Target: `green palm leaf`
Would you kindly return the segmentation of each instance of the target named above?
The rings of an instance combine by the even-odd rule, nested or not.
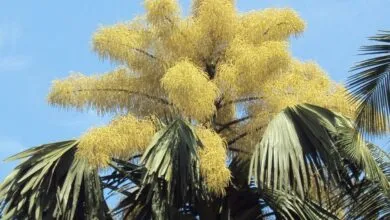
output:
[[[359,71],[350,77],[347,82],[347,86],[353,96],[352,101],[358,104],[356,120],[357,125],[365,132],[382,134],[385,132],[389,131],[390,99],[390,91],[389,87],[390,83],[390,31],[384,31],[379,34],[368,39],[384,44],[366,46],[362,47],[362,51],[365,51],[364,55],[376,55],[378,56],[357,63],[352,69],[352,71]]]
[[[363,140],[363,137],[352,127],[352,123],[347,120],[340,120],[336,125],[337,130],[332,132],[338,150],[345,160],[354,164],[356,168],[362,171],[366,179],[379,183],[379,184],[385,192],[390,193],[390,187],[388,179],[388,168],[383,160],[387,159],[388,155],[379,148],[374,145]]]
[[[390,155],[379,147],[373,144],[368,144],[369,149],[370,147],[371,152],[374,157],[376,161],[376,162],[389,181],[390,179]]]
[[[86,161],[75,157],[76,149],[78,142],[73,140],[43,145],[23,152],[9,158],[7,160],[24,159],[4,181],[0,186],[0,198],[3,202],[2,219],[82,219],[111,218],[107,214],[107,206],[103,199],[103,195],[100,184],[100,180],[96,169],[89,167]]]
[[[362,173],[373,180],[380,182],[382,187],[388,191],[389,185],[383,172],[375,160],[368,146],[365,142],[355,140],[356,136],[351,123],[347,118],[323,108],[316,106],[306,104],[285,109],[271,121],[264,134],[261,142],[257,145],[251,161],[250,177],[254,177],[255,182],[260,188],[267,188],[290,192],[296,192],[301,198],[305,197],[311,187],[315,184],[319,190],[320,186],[337,185],[344,188],[353,187],[354,181],[357,181]]]
[[[111,163],[111,167],[115,170],[109,175],[101,177],[104,188],[110,189],[112,193],[118,193],[122,194],[122,198],[118,204],[111,212],[113,216],[117,216],[124,219],[135,219],[144,220],[151,219],[152,213],[152,209],[150,200],[148,203],[148,189],[145,189],[143,193],[140,190],[143,178],[145,174],[145,168],[135,163],[134,164],[131,158],[129,161],[125,161],[118,159],[113,158],[113,162]]]
[[[321,206],[315,202],[308,199],[303,199],[299,198],[299,196],[282,191],[278,190],[262,189],[261,196],[266,203],[273,211],[274,216],[280,219],[300,219],[304,220],[319,219],[340,219],[325,208]]]
[[[201,178],[199,170],[199,161],[197,151],[201,145],[195,133],[189,124],[180,119],[172,121],[168,126],[163,126],[161,130],[157,133],[142,156],[139,165],[134,164],[130,161],[123,161],[115,159],[112,165],[116,171],[112,175],[116,176],[120,173],[118,180],[109,182],[110,188],[121,192],[126,191],[125,197],[113,211],[114,214],[122,214],[125,219],[174,219],[192,216],[185,214],[184,209],[192,207],[195,201],[203,195],[202,190]],[[126,185],[118,186],[124,181],[133,185],[133,187],[125,189]]]
[[[378,184],[369,180],[364,179],[356,184],[353,189],[349,192],[341,192],[337,191],[334,195],[332,199],[333,208],[334,206],[339,210],[343,210],[343,212],[340,216],[341,219],[388,219],[390,216],[390,202],[389,198],[386,194],[382,189],[382,187]]]
[[[142,191],[147,186],[150,190],[149,194],[153,194],[154,206],[155,210],[161,210],[162,214],[165,206],[173,207],[177,209],[181,208],[186,203],[193,204],[196,197],[201,191],[201,179],[199,169],[199,160],[197,154],[197,150],[200,145],[199,141],[190,125],[178,118],[168,126],[157,133],[141,159],[141,164],[145,167],[146,171],[142,184]],[[155,202],[163,202],[158,204]]]
[[[131,219],[148,220],[152,218],[152,203],[148,201],[148,194],[146,193],[141,193],[140,188],[136,187],[125,198],[121,200],[117,206],[113,211],[113,215],[120,216],[124,219]]]
[[[230,215],[235,219],[239,220],[276,218],[277,219],[337,219],[337,216],[334,215],[328,207],[322,206],[316,201],[309,197],[302,199],[293,192],[289,192],[266,188],[258,189],[252,184],[248,185],[247,182],[243,182],[249,177],[242,174],[248,173],[249,167],[250,166],[249,161],[233,158],[230,167],[235,178],[232,180],[235,187],[230,187],[228,201]]]

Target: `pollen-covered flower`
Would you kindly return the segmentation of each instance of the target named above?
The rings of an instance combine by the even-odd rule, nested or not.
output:
[[[276,113],[289,106],[295,106],[293,105],[308,103],[329,108],[334,111],[341,112],[346,115],[351,115],[353,111],[353,107],[347,102],[346,95],[341,86],[332,82],[324,71],[315,62],[301,62],[297,60],[293,60],[287,70],[277,75],[261,88],[264,95],[264,99],[269,105],[272,112]]]
[[[225,195],[225,189],[229,184],[231,175],[229,170],[226,166],[227,153],[226,150],[226,142],[216,133],[212,130],[201,127],[196,128],[196,133],[200,140],[202,144],[202,146],[198,152],[199,153],[200,167],[201,174],[205,181],[208,190],[219,196]]]
[[[240,23],[238,32],[241,37],[254,44],[260,44],[266,41],[282,41],[293,35],[297,35],[304,31],[305,25],[304,21],[302,20],[296,12],[290,9],[266,9],[264,10],[251,12],[244,14],[240,17]]]
[[[237,78],[237,84],[244,94],[252,93],[258,91],[262,86],[262,84],[266,83],[268,79],[272,79],[276,74],[287,68],[291,59],[287,43],[282,41],[268,41],[258,45],[251,44],[242,39],[238,38],[232,42],[227,51],[226,57],[235,67],[240,77]]]
[[[156,26],[161,27],[165,25],[173,25],[173,21],[175,23],[178,18],[179,7],[178,4],[177,0],[145,0],[145,3],[144,3],[146,11],[146,16],[148,21],[152,24]]]
[[[78,147],[77,156],[87,159],[90,164],[97,167],[106,167],[111,159],[113,157],[127,160],[130,156],[141,153],[145,150],[156,131],[156,127],[152,121],[147,119],[138,119],[131,115],[126,115],[113,120],[110,124],[104,127],[93,128],[81,137]]]
[[[169,100],[182,111],[185,115],[201,121],[209,119],[216,110],[215,101],[217,99],[219,91],[215,84],[209,80],[207,75],[200,69],[188,60],[179,61],[174,67],[170,68],[161,80],[162,86],[168,94]]]

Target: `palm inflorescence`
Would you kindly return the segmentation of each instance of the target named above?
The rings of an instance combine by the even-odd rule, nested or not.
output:
[[[114,115],[113,120],[105,126],[92,128],[84,133],[79,139],[43,145],[23,152],[10,159],[25,159],[0,186],[0,212],[5,219],[195,219],[325,219],[384,218],[390,214],[389,198],[390,186],[388,181],[390,157],[378,147],[364,140],[355,127],[353,118],[359,102],[351,103],[346,88],[330,79],[314,61],[299,61],[289,53],[289,38],[298,36],[304,31],[305,23],[292,9],[267,9],[242,13],[237,11],[234,0],[194,0],[189,16],[181,16],[178,2],[174,0],[144,0],[145,14],[127,22],[100,28],[93,36],[93,50],[104,60],[108,60],[118,65],[114,70],[103,74],[89,75],[74,72],[67,78],[54,81],[48,97],[49,103],[55,106],[80,110],[92,109],[101,115]],[[120,196],[115,207],[108,208],[105,190]]]

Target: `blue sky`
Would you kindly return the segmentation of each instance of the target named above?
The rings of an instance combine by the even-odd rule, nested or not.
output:
[[[104,72],[114,67],[110,63],[101,61],[91,50],[90,40],[93,32],[101,25],[107,25],[130,19],[143,11],[141,0],[81,1],[72,0],[62,1],[38,0],[34,1],[8,0],[0,0],[0,98],[1,102],[0,115],[0,159],[30,147],[45,143],[77,137],[90,127],[105,123],[108,118],[100,118],[93,111],[83,113],[55,108],[48,105],[45,98],[53,79],[66,77],[71,70],[86,73]],[[283,0],[237,0],[240,12],[269,7],[292,7],[306,20],[308,29],[300,38],[292,40],[291,49],[297,58],[315,60],[325,69],[334,80],[343,81],[348,75],[348,69],[362,57],[356,56],[358,47],[368,43],[366,37],[373,35],[380,29],[390,30],[390,21],[387,16],[390,0],[330,0],[326,1],[298,0],[293,1]],[[0,179],[4,178],[14,164],[6,164],[0,161]],[[188,12],[189,0],[181,1],[184,8],[183,12]]]

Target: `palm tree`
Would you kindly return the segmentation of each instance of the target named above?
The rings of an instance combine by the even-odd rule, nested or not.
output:
[[[78,73],[54,82],[48,98],[51,104],[67,108],[85,109],[90,107],[100,113],[112,113],[118,116],[107,126],[91,129],[78,139],[48,144],[32,148],[9,158],[22,161],[0,186],[0,212],[3,219],[235,219],[371,219],[390,217],[389,193],[390,157],[378,147],[366,141],[357,132],[351,119],[354,109],[348,102],[343,88],[330,80],[317,64],[292,59],[287,46],[288,38],[303,31],[304,23],[295,12],[289,9],[270,9],[242,14],[236,13],[233,0],[194,0],[191,16],[182,19],[178,13],[178,3],[173,0],[145,0],[146,15],[131,22],[100,29],[93,37],[94,48],[100,56],[120,64],[118,69],[102,75],[86,76]],[[121,195],[117,205],[110,210],[106,200],[109,195]]]

